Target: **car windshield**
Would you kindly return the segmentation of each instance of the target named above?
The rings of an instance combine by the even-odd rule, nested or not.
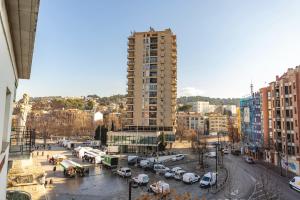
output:
[[[204,181],[210,181],[210,177],[205,176],[201,179]]]
[[[295,182],[295,178],[294,177],[291,181],[291,182]]]

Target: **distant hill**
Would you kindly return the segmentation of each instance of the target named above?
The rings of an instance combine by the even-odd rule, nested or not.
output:
[[[185,104],[189,102],[203,101],[207,101],[211,104],[216,105],[234,105],[239,106],[239,103],[240,99],[238,98],[213,98],[201,96],[191,96],[185,97],[186,96],[177,98],[177,102],[181,104]]]

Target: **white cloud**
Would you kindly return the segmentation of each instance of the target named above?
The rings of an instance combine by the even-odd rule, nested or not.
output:
[[[204,91],[193,87],[184,87],[186,88],[182,88],[179,92],[179,96],[200,96],[204,94]]]

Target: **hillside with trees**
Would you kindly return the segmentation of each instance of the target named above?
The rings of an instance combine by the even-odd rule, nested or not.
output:
[[[177,102],[181,104],[187,104],[189,102],[203,101],[207,101],[211,104],[216,105],[234,105],[239,106],[239,103],[240,99],[238,98],[215,98],[200,96],[188,96],[190,97],[183,96],[185,97],[181,97],[177,98]]]

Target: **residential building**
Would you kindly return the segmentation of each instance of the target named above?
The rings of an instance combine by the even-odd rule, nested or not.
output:
[[[231,114],[235,116],[237,113],[237,109],[236,105],[223,105],[223,109],[226,113],[226,111],[231,113]]]
[[[272,131],[273,135],[271,139],[272,139],[273,143],[272,149],[274,153],[270,154],[274,157],[274,164],[286,168],[286,163],[288,163],[289,170],[299,175],[300,173],[300,140],[299,135],[300,129],[299,125],[300,95],[300,66],[297,66],[295,69],[289,68],[287,72],[280,77],[276,77],[276,81],[270,83],[271,100],[272,110]]]
[[[199,101],[195,101],[197,102],[190,102],[187,104],[192,106],[191,111],[194,112],[204,114],[209,113],[211,108],[210,109],[210,105],[209,102]]]
[[[261,156],[262,152],[261,153],[263,142],[263,138],[261,126],[261,106],[260,102],[261,102],[260,94],[261,93],[257,92],[251,95],[251,96],[244,98],[240,100],[240,105],[241,125],[241,129],[242,139],[244,144],[245,150],[245,152],[251,154],[256,157]]]
[[[271,87],[269,86],[260,89],[261,105],[261,126],[263,138],[264,158],[267,162],[274,162],[274,157],[271,153],[271,148],[273,144],[273,133],[272,110],[271,91]]]
[[[167,142],[171,143],[175,138],[176,115],[177,79],[177,54],[176,37],[169,28],[163,31],[156,31],[152,27],[148,32],[135,32],[130,35],[128,39],[128,63],[127,75],[128,81],[126,111],[127,111],[124,132],[115,133],[109,132],[108,137],[108,145],[116,145],[121,146],[121,151],[125,152],[132,151],[155,151],[158,143],[157,137],[161,134],[167,135]],[[120,140],[119,136],[124,139]]]
[[[212,133],[217,133],[221,132],[226,133],[228,132],[229,116],[228,115],[224,115],[219,113],[210,113],[209,115],[208,113],[209,125],[209,132]]]
[[[0,199],[6,199],[7,176],[9,153],[9,145],[11,133],[11,126],[13,106],[13,102],[15,101],[16,91],[19,81],[19,79],[28,79],[30,78],[33,50],[39,5],[39,0],[23,0],[21,4],[18,0],[0,0],[0,77],[0,151]]]
[[[208,120],[207,116],[202,115],[202,114],[194,112],[178,112],[177,115],[177,131],[194,130],[198,133],[206,135],[208,134]]]

